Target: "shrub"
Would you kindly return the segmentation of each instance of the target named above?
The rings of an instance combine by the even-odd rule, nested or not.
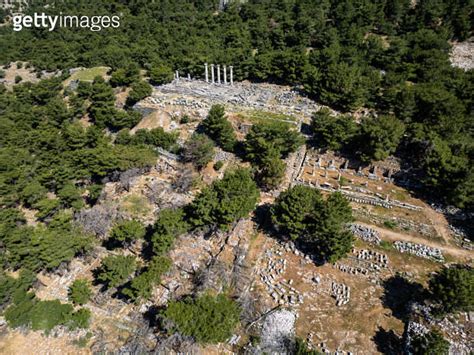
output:
[[[115,241],[124,244],[128,244],[134,241],[139,239],[143,239],[146,233],[146,230],[144,225],[138,221],[134,220],[126,220],[128,221],[123,221],[115,225],[112,229],[110,234],[110,238]]]
[[[76,304],[82,305],[86,303],[90,300],[92,293],[89,282],[84,279],[76,279],[72,284],[69,289],[69,297],[72,302]]]
[[[445,312],[464,311],[468,312],[474,310],[474,270],[470,267],[466,265],[461,265],[457,264],[449,267],[445,267],[431,277],[429,283],[429,287],[434,301],[438,302],[441,311]]]
[[[239,305],[224,294],[213,296],[206,294],[194,300],[190,298],[180,301],[174,301],[170,302],[168,308],[161,314],[164,318],[172,322],[175,326],[175,330],[186,336],[191,336],[201,343],[218,343],[227,340],[232,334],[239,321],[240,312]]]
[[[214,170],[218,171],[223,167],[224,163],[223,161],[217,161],[214,165],[214,167],[213,165]]]
[[[136,259],[132,256],[128,256],[119,255],[115,256],[109,256],[105,257],[102,261],[101,267],[97,271],[96,277],[98,281],[104,283],[106,287],[115,287],[119,286],[124,283],[135,270],[136,268]]]

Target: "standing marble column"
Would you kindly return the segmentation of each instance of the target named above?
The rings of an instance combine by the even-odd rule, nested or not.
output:
[[[177,69],[175,72],[175,76],[176,80],[179,80],[179,72]]]
[[[223,67],[224,83],[225,84],[227,84],[227,68],[225,64]]]
[[[218,84],[221,84],[221,77],[220,68],[220,64],[217,64],[217,80]]]
[[[233,66],[229,66],[230,72],[230,85],[233,85]]]
[[[205,80],[207,84],[209,81],[208,65],[208,63],[206,63],[204,64],[205,68]]]
[[[211,80],[213,84],[215,83],[215,79],[214,68],[214,64],[211,64]]]

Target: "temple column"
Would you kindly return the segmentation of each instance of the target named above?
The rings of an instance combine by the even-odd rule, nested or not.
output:
[[[230,85],[233,85],[233,66],[229,66],[230,72]]]
[[[225,64],[223,67],[224,85],[225,84],[227,84],[227,68]]]
[[[215,80],[214,67],[216,65],[212,64],[211,64],[211,80],[214,85],[215,82]]]
[[[208,65],[208,63],[206,63],[204,64],[205,68],[205,80],[207,84],[209,81]]]
[[[221,84],[221,77],[220,68],[220,64],[217,64],[217,83],[220,84]]]

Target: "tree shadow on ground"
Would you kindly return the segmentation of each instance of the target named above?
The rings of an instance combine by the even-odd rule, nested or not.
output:
[[[388,331],[381,327],[379,327],[372,339],[376,345],[378,351],[383,354],[392,355],[399,355],[403,354],[403,345],[402,338],[396,334],[392,329]]]
[[[155,253],[153,249],[152,238],[152,236],[155,230],[153,225],[149,225],[146,229],[146,233],[144,238],[144,242],[141,251],[141,255],[143,259],[147,261],[151,261]]]
[[[260,205],[255,209],[254,214],[253,220],[257,226],[258,231],[262,232],[275,239],[284,240],[281,234],[275,228],[272,222],[271,217],[271,204],[266,203],[261,205]]]
[[[147,322],[149,326],[154,328],[159,326],[160,324],[159,313],[164,309],[163,307],[159,307],[155,305],[151,305],[143,315],[144,320]]]
[[[383,281],[384,292],[381,298],[383,305],[392,311],[393,316],[405,322],[408,320],[409,312],[409,307],[412,302],[421,302],[425,297],[426,291],[421,284],[410,281],[400,275],[395,275]]]

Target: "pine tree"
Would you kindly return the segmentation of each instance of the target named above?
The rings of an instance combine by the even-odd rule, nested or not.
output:
[[[209,226],[224,229],[228,228],[230,224],[239,219],[247,216],[255,207],[259,194],[257,187],[251,176],[250,172],[246,169],[236,169],[238,170],[226,172],[222,180],[215,181],[210,187],[204,189],[195,199],[189,207],[190,221],[195,227]]]
[[[153,91],[152,86],[145,81],[141,80],[132,84],[130,93],[129,94],[126,101],[127,106],[132,106],[136,103],[151,95]]]
[[[71,285],[69,289],[69,297],[73,303],[80,305],[87,303],[90,299],[92,295],[92,291],[90,288],[90,284],[87,280],[83,279],[76,279]]]
[[[115,241],[124,244],[129,244],[137,240],[143,239],[146,233],[145,225],[136,220],[126,220],[121,222],[120,222],[113,227],[110,233],[110,238]]]
[[[319,191],[303,185],[297,185],[281,193],[275,202],[271,209],[272,221],[283,234],[289,235],[293,240],[303,236],[309,231],[310,223],[310,218],[314,211],[322,208],[323,200]]]
[[[443,268],[433,276],[430,278],[429,285],[433,300],[439,304],[441,311],[446,312],[466,311],[467,312],[474,310],[474,271],[470,266],[457,264],[452,266]]]
[[[448,341],[437,331],[431,331],[424,335],[419,335],[415,337],[410,344],[411,350],[412,355],[445,355],[449,354],[449,349],[450,345]]]
[[[262,158],[257,171],[257,178],[260,186],[268,190],[270,190],[278,187],[282,181],[284,176],[286,167],[285,163],[281,159],[279,150],[274,148],[267,149],[267,154]]]
[[[236,142],[236,138],[235,133],[231,124],[225,116],[225,111],[223,105],[213,105],[210,110],[205,120],[203,120],[202,125],[206,134],[215,141],[218,146],[227,151],[232,151]]]
[[[104,283],[106,287],[116,287],[122,285],[135,270],[136,268],[136,259],[132,256],[128,256],[118,255],[116,256],[108,256],[103,259],[100,267],[97,271],[97,275],[96,277],[99,282]]]
[[[238,304],[234,301],[223,294],[213,296],[206,294],[195,299],[187,298],[181,301],[174,301],[170,302],[167,308],[162,314],[164,318],[174,323],[177,331],[184,335],[194,337],[200,344],[225,342],[232,334],[239,321],[240,311]]]
[[[182,154],[184,162],[189,162],[194,164],[197,169],[201,169],[207,166],[207,165],[214,157],[214,145],[213,141],[209,139],[206,135],[200,134],[194,134],[186,143]]]

